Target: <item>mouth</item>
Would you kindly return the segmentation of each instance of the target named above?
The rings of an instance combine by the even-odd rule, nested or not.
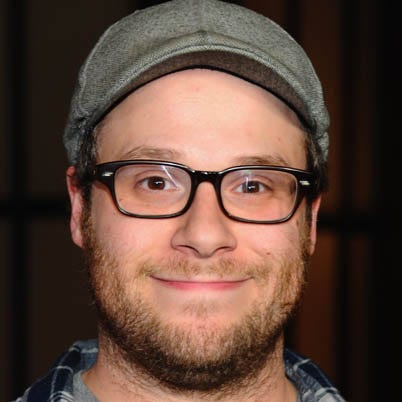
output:
[[[193,280],[167,279],[151,276],[156,281],[161,285],[170,288],[187,291],[185,290],[201,290],[199,291],[208,290],[215,291],[230,290],[238,288],[250,279],[248,278],[236,280],[197,280],[199,279]]]

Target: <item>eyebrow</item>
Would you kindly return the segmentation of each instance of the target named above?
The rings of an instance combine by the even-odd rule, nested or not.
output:
[[[267,154],[265,155],[259,155],[241,156],[234,159],[234,163],[237,165],[266,165],[285,166],[289,166],[289,162],[279,154]]]
[[[139,146],[130,149],[126,152],[121,155],[121,159],[157,159],[169,161],[174,161],[180,159],[183,154],[179,151],[168,148],[161,148],[145,146]]]
[[[176,162],[182,160],[184,153],[170,148],[162,148],[146,146],[139,146],[130,149],[121,155],[121,160],[140,159],[152,159]],[[261,155],[255,155],[239,156],[235,158],[230,162],[230,166],[243,165],[266,165],[285,166],[289,166],[289,163],[280,154],[265,154]]]

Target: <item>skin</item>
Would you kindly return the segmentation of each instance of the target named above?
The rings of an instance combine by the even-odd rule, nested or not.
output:
[[[103,185],[94,183],[89,214],[92,233],[108,260],[113,261],[114,275],[122,280],[128,303],[139,298],[156,313],[161,323],[188,331],[194,340],[194,352],[204,334],[223,332],[237,324],[257,305],[274,303],[278,289],[287,288],[283,278],[284,262],[299,258],[303,238],[307,238],[307,254],[313,254],[316,240],[316,221],[320,198],[313,203],[311,223],[306,221],[306,206],[304,200],[289,222],[275,225],[262,225],[237,222],[224,216],[219,207],[211,184],[203,183],[199,186],[192,206],[184,215],[172,219],[146,220],[124,216],[117,210],[109,193]],[[175,73],[156,80],[135,91],[111,111],[103,123],[98,142],[98,163],[126,159],[158,159],[178,162],[199,170],[220,170],[240,164],[278,164],[302,169],[306,168],[304,134],[294,113],[278,99],[263,89],[233,76],[221,72],[199,69]],[[256,376],[228,394],[188,393],[172,393],[144,373],[128,365],[111,344],[106,334],[101,330],[99,336],[100,351],[96,364],[82,376],[93,393],[102,401],[195,401],[199,400],[262,401],[296,401],[297,397],[293,386],[285,376],[282,356],[283,336],[279,338],[274,350]],[[84,201],[74,182],[74,166],[67,170],[68,188],[72,206],[71,225],[72,240],[81,248],[87,247],[83,225]],[[270,264],[268,280],[259,281],[242,269],[211,270],[211,266],[222,267],[228,260],[236,266]],[[156,269],[149,275],[139,275],[139,264],[150,261],[157,267],[163,267],[166,261],[196,265],[197,270]],[[228,281],[238,281],[235,287],[215,286],[212,282],[221,284]],[[213,343],[207,353],[218,353]],[[173,282],[173,286],[168,286],[161,279]]]

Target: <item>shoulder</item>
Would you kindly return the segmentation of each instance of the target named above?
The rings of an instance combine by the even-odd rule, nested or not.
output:
[[[77,341],[65,352],[61,354],[54,364],[46,374],[29,387],[21,397],[17,398],[14,402],[66,402],[74,401],[73,392],[73,377],[76,372],[87,369],[93,365],[96,359],[98,351],[97,340],[89,340],[87,341]]]
[[[288,378],[294,383],[300,394],[302,402],[345,402],[345,400],[323,371],[311,360],[288,349],[285,349],[284,353],[285,367]]]

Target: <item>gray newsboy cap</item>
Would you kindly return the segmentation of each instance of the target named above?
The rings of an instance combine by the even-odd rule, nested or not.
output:
[[[89,135],[99,121],[122,99],[133,90],[150,81],[169,73],[189,68],[202,67],[222,70],[259,85],[275,94],[294,109],[317,141],[326,160],[328,152],[328,134],[329,118],[323,97],[321,84],[307,55],[291,36],[273,21],[253,11],[237,5],[215,0],[173,0],[135,12],[123,18],[108,28],[100,38],[80,69],[77,85],[72,100],[63,138],[69,162],[75,165],[84,136]]]

